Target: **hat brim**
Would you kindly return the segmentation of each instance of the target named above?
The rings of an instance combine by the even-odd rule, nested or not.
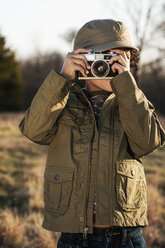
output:
[[[140,50],[136,47],[130,45],[130,43],[121,41],[116,41],[112,42],[112,41],[110,42],[99,44],[92,46],[86,47],[89,49],[90,49],[95,52],[102,52],[106,50],[118,48],[128,48],[133,49],[137,51],[138,51]]]

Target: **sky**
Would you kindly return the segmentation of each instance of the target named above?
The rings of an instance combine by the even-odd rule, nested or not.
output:
[[[61,37],[64,35],[71,29],[77,30],[88,21],[93,19],[116,18],[111,7],[112,0],[85,0],[81,1],[77,0],[0,0],[0,31],[2,35],[6,37],[7,44],[11,49],[15,51],[18,58],[27,58],[38,52],[47,52],[58,51],[64,54],[68,52],[72,51],[72,47]],[[124,21],[131,33],[131,26],[127,18],[126,13],[122,14],[121,21]],[[134,37],[132,37],[133,42],[135,43]]]

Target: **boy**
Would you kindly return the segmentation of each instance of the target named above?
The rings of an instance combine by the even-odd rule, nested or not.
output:
[[[51,71],[34,98],[30,107],[26,112],[24,118],[20,124],[20,128],[23,134],[34,142],[44,145],[49,145],[48,157],[44,176],[45,178],[44,187],[45,215],[43,227],[50,230],[62,233],[58,243],[58,247],[88,247],[92,248],[101,247],[145,247],[141,228],[148,224],[147,220],[146,183],[141,157],[153,151],[163,145],[165,138],[165,134],[157,118],[152,105],[138,87],[130,71],[130,64],[134,63],[138,56],[138,49],[132,45],[127,29],[123,23],[109,19],[103,20],[94,20],[87,23],[80,29],[75,39],[73,52],[68,54],[59,75]],[[111,79],[87,79],[91,68],[84,54],[93,52],[109,54],[112,52],[116,54],[108,62],[113,73],[118,73]],[[81,89],[74,79],[77,71],[81,72],[82,76],[86,78],[86,89]]]

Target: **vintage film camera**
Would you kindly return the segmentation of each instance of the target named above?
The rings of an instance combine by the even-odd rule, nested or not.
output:
[[[79,71],[78,74],[78,78],[79,80],[100,79],[110,79],[114,77],[118,74],[117,72],[113,73],[113,72],[111,69],[112,63],[110,66],[109,61],[113,56],[117,56],[117,54],[113,52],[111,52],[107,54],[99,53],[87,53],[83,54],[86,58],[90,66],[89,74],[87,74],[87,77],[84,77]]]

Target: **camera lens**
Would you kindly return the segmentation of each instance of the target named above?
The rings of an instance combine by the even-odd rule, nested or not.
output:
[[[93,62],[91,66],[91,73],[96,77],[103,77],[107,76],[110,70],[109,64],[105,61],[103,60],[97,60]]]

